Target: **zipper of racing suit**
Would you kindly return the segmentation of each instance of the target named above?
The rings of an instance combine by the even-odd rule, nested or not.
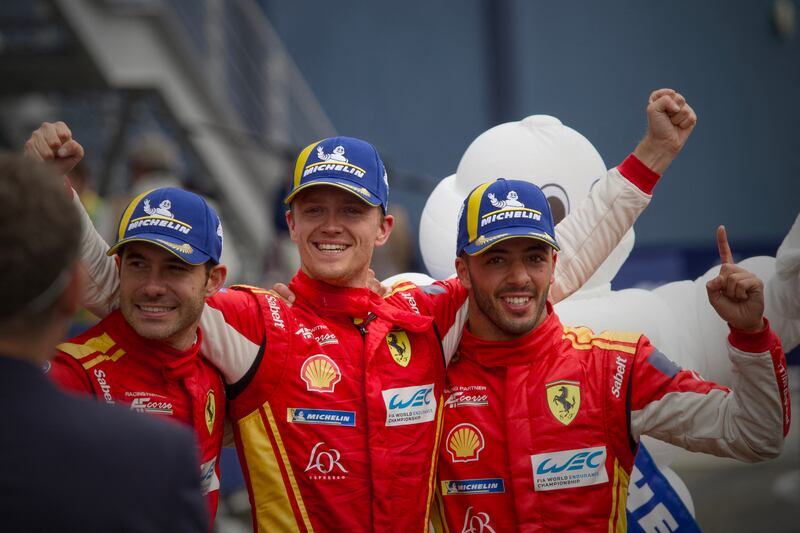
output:
[[[367,381],[367,362],[366,343],[367,327],[377,316],[370,312],[363,320],[358,323],[353,318],[353,324],[360,333],[362,340],[362,366],[363,372],[362,381],[365,388]],[[370,438],[370,427],[367,423],[365,427],[366,431],[365,435],[367,448],[366,460],[368,464],[369,480],[369,501],[372,502],[374,498],[372,460],[369,450]],[[369,419],[369,406],[366,394],[362,394],[362,399],[364,411]],[[372,505],[370,507],[370,528],[375,530],[375,511]]]

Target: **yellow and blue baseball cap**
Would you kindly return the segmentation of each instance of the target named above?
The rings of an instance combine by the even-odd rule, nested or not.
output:
[[[131,242],[145,242],[157,245],[172,253],[188,264],[197,265],[211,261],[215,264],[219,263],[222,249],[223,233],[218,215],[202,196],[175,187],[167,187],[148,191],[135,198],[124,211],[119,225],[117,242],[108,250],[108,256],[117,253],[121,246]]]
[[[525,237],[536,239],[546,243],[557,251],[560,249],[555,238],[554,226],[550,207],[545,196],[539,187],[527,181],[499,179],[492,182],[486,182],[473,189],[464,201],[459,218],[457,246],[456,255],[463,251],[470,255],[481,254],[494,244],[510,238]]]
[[[381,207],[386,214],[388,207],[388,177],[384,166],[375,147],[366,141],[349,137],[339,136],[315,142],[303,149],[299,155],[296,163],[291,191],[284,200],[286,204],[290,203],[296,194],[305,188],[315,185],[331,185],[351,192],[369,205]]]

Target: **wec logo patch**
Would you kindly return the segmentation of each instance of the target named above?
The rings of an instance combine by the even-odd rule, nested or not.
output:
[[[387,412],[386,427],[417,424],[433,421],[436,415],[437,405],[437,400],[434,395],[434,384],[383,390],[382,394]]]
[[[533,472],[534,490],[539,491],[556,490],[561,489],[599,484],[608,482],[608,476],[605,465],[607,455],[605,446],[547,453],[530,456]]]

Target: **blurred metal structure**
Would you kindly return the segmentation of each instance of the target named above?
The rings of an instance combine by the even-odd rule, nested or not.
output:
[[[91,102],[96,94],[97,106],[87,110],[96,132],[107,148],[100,177],[107,183],[111,169],[123,159],[126,137],[136,105],[143,101],[154,102],[159,115],[197,167],[194,171],[204,190],[216,197],[228,230],[225,235],[238,244],[247,243],[246,254],[241,254],[241,280],[258,281],[266,246],[272,236],[271,214],[266,200],[285,170],[286,153],[319,138],[335,134],[335,130],[285,50],[268,20],[254,0],[11,0],[0,7],[0,96],[7,99],[33,92],[59,96],[79,93]],[[31,125],[0,124],[4,132]],[[109,93],[114,93],[113,104],[101,104]],[[4,112],[0,122],[15,120]],[[89,148],[100,141],[88,139]],[[20,141],[6,137],[6,144]]]

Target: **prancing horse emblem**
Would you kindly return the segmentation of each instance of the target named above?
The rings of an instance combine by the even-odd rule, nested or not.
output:
[[[386,336],[386,341],[393,359],[398,364],[403,367],[407,367],[410,361],[411,355],[411,344],[405,331],[392,331]]]
[[[558,421],[565,425],[569,425],[575,419],[580,407],[580,383],[576,381],[570,381],[562,380],[546,384],[546,394],[548,406],[551,412]]]

